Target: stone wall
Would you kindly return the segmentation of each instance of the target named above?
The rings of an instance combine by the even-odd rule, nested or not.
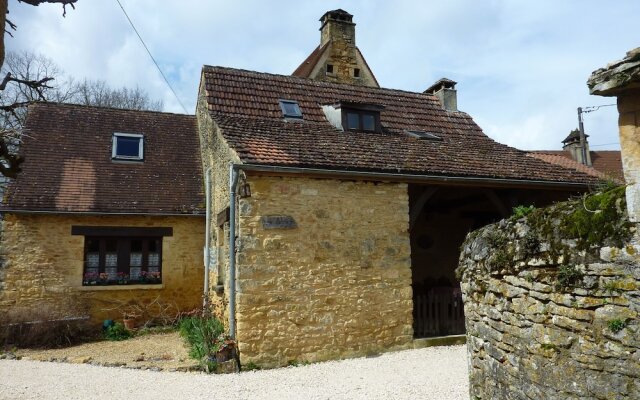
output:
[[[361,182],[321,179],[250,176],[246,179],[251,188],[251,197],[240,199],[237,265],[237,335],[242,363],[253,362],[262,367],[285,365],[291,360],[310,362],[375,353],[401,347],[412,341],[412,302],[410,248],[408,229],[408,197],[406,184]]]
[[[625,181],[630,184],[627,188],[627,199],[629,206],[629,215],[632,221],[636,222],[640,222],[640,143],[637,138],[640,137],[640,89],[633,92],[620,95],[617,100],[619,115],[619,133]]]
[[[201,305],[203,276],[202,251],[204,243],[204,221],[202,217],[81,216],[28,215],[6,214],[3,223],[3,238],[1,250],[4,261],[0,273],[0,313],[4,313],[17,307],[34,309],[45,306],[55,314],[76,317],[88,315],[95,324],[105,319],[122,319],[121,313],[115,308],[130,301],[145,303],[158,298],[166,304],[174,304],[176,308],[184,311],[193,309]],[[82,286],[84,257],[84,236],[71,234],[72,225],[118,226],[133,227],[173,227],[173,236],[163,237],[162,272],[162,285],[150,285]]]
[[[512,218],[470,234],[464,245],[459,268],[465,305],[470,375],[470,394],[472,399],[640,399],[640,328],[638,317],[640,310],[640,246],[629,241],[635,228],[627,222],[624,210],[624,188],[619,188],[601,195],[590,195],[583,199],[533,211],[521,219]]]
[[[203,166],[203,171],[210,170],[211,184],[211,211],[212,217],[210,241],[212,248],[212,261],[209,278],[210,285],[209,300],[213,314],[224,322],[228,327],[228,290],[216,290],[216,287],[221,286],[228,288],[228,262],[229,258],[228,247],[228,235],[229,223],[224,223],[221,227],[217,227],[217,214],[229,207],[230,198],[229,189],[229,168],[231,163],[240,163],[239,157],[228,145],[223,138],[218,126],[214,122],[209,113],[206,99],[205,82],[202,78],[199,91],[196,112]]]

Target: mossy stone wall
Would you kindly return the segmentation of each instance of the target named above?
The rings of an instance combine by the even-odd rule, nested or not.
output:
[[[615,189],[599,195],[591,195],[544,209],[537,209],[519,219],[513,218],[484,228],[469,235],[463,246],[458,273],[461,277],[466,319],[470,375],[470,394],[472,399],[640,399],[640,245],[631,238],[636,228],[626,219],[624,189]]]

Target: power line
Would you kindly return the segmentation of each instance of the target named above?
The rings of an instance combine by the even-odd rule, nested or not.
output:
[[[591,106],[583,107],[582,109],[584,113],[588,113],[596,111],[603,107],[617,106],[616,105],[618,104],[605,104],[607,105]]]
[[[155,59],[130,18],[121,3],[120,0],[116,0],[116,1],[122,10],[125,16],[147,52],[153,62],[166,83],[185,113],[188,114],[188,112],[171,85]]]
[[[600,144],[590,144],[589,147],[598,147],[603,146],[616,145],[620,145],[620,143],[618,142],[614,143],[610,143]]]

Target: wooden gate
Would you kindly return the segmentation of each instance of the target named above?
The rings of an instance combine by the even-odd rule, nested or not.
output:
[[[461,291],[459,287],[434,287],[422,292],[414,293],[414,334],[415,338],[465,334],[465,324]]]

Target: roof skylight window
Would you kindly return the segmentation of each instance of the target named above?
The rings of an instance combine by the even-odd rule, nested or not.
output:
[[[278,100],[282,111],[285,118],[295,118],[302,119],[302,113],[298,104],[297,101],[291,100]]]
[[[112,142],[112,159],[116,160],[135,161],[143,161],[144,157],[144,137],[142,134],[120,133],[113,133]]]
[[[436,134],[424,131],[413,130],[409,130],[405,132],[411,136],[419,139],[441,141],[442,139],[441,137],[436,135]]]

